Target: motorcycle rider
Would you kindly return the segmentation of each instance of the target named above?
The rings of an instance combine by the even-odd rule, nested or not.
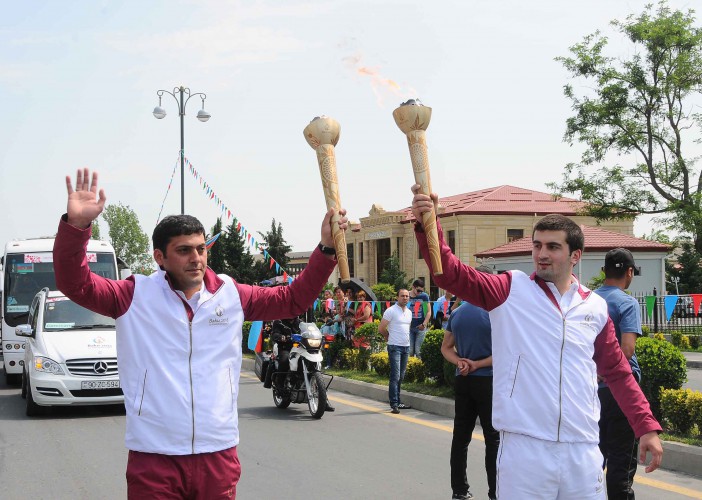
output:
[[[271,338],[278,347],[276,359],[277,363],[277,370],[274,363],[269,364],[266,380],[267,383],[275,383],[279,391],[283,391],[286,377],[282,376],[274,376],[274,372],[283,373],[289,372],[289,359],[290,351],[293,346],[292,335],[296,332],[300,332],[300,325],[301,321],[298,316],[292,319],[274,320],[271,326]],[[326,407],[326,411],[332,412],[336,410],[327,399]],[[264,388],[271,386],[264,384]]]

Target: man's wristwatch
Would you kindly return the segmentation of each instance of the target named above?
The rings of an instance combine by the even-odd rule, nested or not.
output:
[[[328,247],[324,245],[320,242],[318,245],[319,250],[323,253],[327,255],[336,255],[336,251],[334,247]]]

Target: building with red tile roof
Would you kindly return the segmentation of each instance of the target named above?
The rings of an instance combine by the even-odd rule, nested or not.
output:
[[[579,224],[594,227],[599,225],[592,216],[580,215],[585,204],[577,200],[508,185],[503,185],[440,198],[438,215],[446,241],[463,262],[476,266],[478,253],[497,248],[522,238],[529,238],[534,224],[543,216],[550,213],[559,213],[570,217]],[[427,266],[419,254],[413,232],[414,218],[409,207],[387,212],[381,205],[374,204],[367,215],[351,225],[351,230],[346,233],[347,251],[350,261],[351,275],[371,284],[377,283],[386,260],[395,253],[399,258],[400,264],[409,280],[419,277],[424,278],[434,298],[439,292],[431,281]],[[602,221],[598,227],[608,232],[633,238],[633,220]]]
[[[654,241],[638,238],[597,227],[582,225],[585,241],[585,247],[581,263],[573,270],[583,283],[587,283],[600,274],[605,254],[613,248],[623,247],[631,251],[638,266],[642,268],[641,276],[635,277],[630,288],[631,292],[651,294],[655,286],[659,294],[665,292],[665,260],[671,250],[670,246]],[[530,274],[534,269],[532,258],[532,237],[528,236],[490,249],[476,253],[475,258],[482,263],[492,265],[499,270],[519,269]]]

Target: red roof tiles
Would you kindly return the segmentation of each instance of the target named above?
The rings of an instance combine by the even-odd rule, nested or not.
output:
[[[455,214],[478,215],[494,215],[498,214],[511,215],[544,215],[552,213],[558,213],[568,216],[576,215],[584,203],[574,199],[562,197],[557,199],[551,194],[521,188],[508,185],[493,187],[438,199],[440,203],[446,210],[438,216],[443,217]],[[411,206],[397,211],[407,213],[407,222],[415,220],[411,212]]]
[[[613,248],[623,247],[636,252],[666,252],[670,250],[670,246],[657,242],[634,237],[615,232],[609,231],[596,227],[583,225],[582,227],[585,237],[585,252],[592,252],[601,251],[606,252]],[[494,248],[474,254],[476,258],[518,256],[531,254],[532,248],[531,235]]]

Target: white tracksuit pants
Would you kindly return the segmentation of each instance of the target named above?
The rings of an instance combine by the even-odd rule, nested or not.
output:
[[[587,443],[571,443],[547,441],[519,434],[504,432],[500,433],[500,444],[497,462],[497,495],[499,500],[605,500],[606,490],[602,466],[603,458],[597,444]]]

